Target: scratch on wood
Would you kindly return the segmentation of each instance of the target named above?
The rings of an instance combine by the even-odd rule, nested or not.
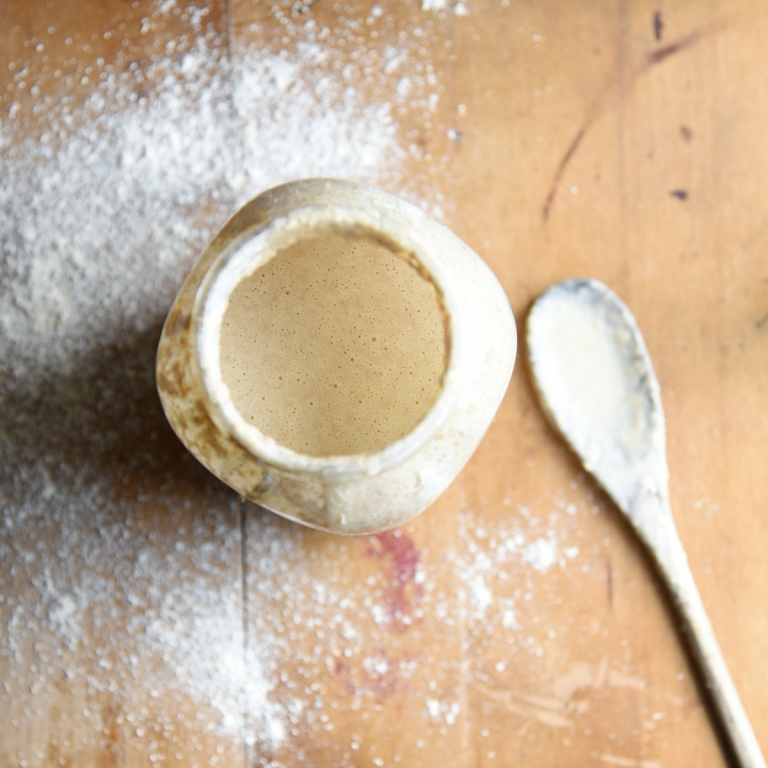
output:
[[[609,754],[603,754],[599,757],[601,761],[610,765],[619,766],[623,768],[661,768],[661,762],[657,760],[645,760],[626,758]]]
[[[542,212],[543,220],[547,221],[551,206],[553,202],[556,191],[564,171],[584,136],[589,126],[585,124],[578,132],[572,141],[560,162],[552,181],[551,186],[543,207]]]
[[[588,130],[597,119],[618,97],[606,98],[613,91],[618,91],[616,84],[611,89],[610,84],[593,101],[589,106],[587,112],[588,116],[566,150],[560,161],[554,174],[542,208],[542,222],[547,223],[561,178]],[[653,67],[665,61],[672,56],[687,49],[707,35],[720,30],[724,24],[720,22],[695,31],[677,40],[648,52],[643,62],[632,71],[627,81],[626,92],[630,91],[638,78],[645,74]]]
[[[655,11],[653,18],[653,25],[654,37],[657,42],[661,41],[663,33],[664,23],[662,17],[661,11]]]
[[[697,30],[678,40],[649,52],[646,57],[646,66],[640,69],[639,75],[651,67],[688,48],[704,36],[704,30]]]
[[[591,666],[583,662],[579,662],[571,665],[565,673],[560,675],[553,683],[552,688],[555,695],[565,702],[572,702],[576,693],[587,689],[594,686],[594,682],[595,678]]]
[[[503,706],[507,712],[529,719],[533,719],[544,725],[557,728],[574,728],[574,722],[561,714],[558,710],[562,709],[563,703],[555,700],[540,700],[536,697],[528,697],[511,691],[497,690],[473,680],[469,684],[488,699]],[[538,705],[530,703],[525,698],[531,699],[535,698],[539,701]]]
[[[632,689],[638,691],[645,691],[651,686],[650,682],[634,675],[623,674],[616,670],[611,670],[609,676],[609,684],[611,687]]]
[[[682,201],[686,201],[688,197],[688,191],[684,189],[671,190],[670,195]]]
[[[227,59],[230,63],[232,60],[232,25],[231,4],[231,0],[226,0],[224,6],[224,18],[226,38],[226,49]]]
[[[249,613],[248,596],[248,507],[246,501],[241,499],[241,504],[239,521],[240,533],[241,563],[241,608],[242,612],[241,621],[243,637],[243,668],[245,672],[243,677],[241,693],[244,710],[243,715],[243,722],[249,727],[248,716],[250,709],[248,698],[249,690],[246,682],[250,673],[248,664],[249,656],[249,626],[248,617]],[[243,742],[243,749],[245,764],[249,764],[249,743],[244,737]]]
[[[607,655],[602,658],[596,675],[593,687],[600,690],[605,684],[608,674],[608,668],[609,664],[608,657]]]

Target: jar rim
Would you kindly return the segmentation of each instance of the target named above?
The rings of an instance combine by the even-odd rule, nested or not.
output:
[[[427,247],[407,235],[395,218],[376,208],[331,203],[299,207],[275,219],[265,227],[248,230],[226,246],[212,264],[198,290],[192,315],[197,368],[202,383],[206,410],[219,429],[233,436],[240,445],[264,463],[283,469],[318,474],[328,478],[377,474],[404,461],[429,442],[444,424],[454,403],[458,383],[456,342],[460,339],[454,331],[455,315],[449,282],[445,278],[443,266]],[[220,332],[229,297],[236,286],[284,249],[305,238],[331,232],[368,238],[380,243],[399,257],[405,258],[434,286],[443,315],[446,347],[446,361],[439,392],[427,413],[410,432],[376,452],[346,455],[314,456],[294,451],[263,432],[244,418],[235,406],[222,374],[220,360]]]

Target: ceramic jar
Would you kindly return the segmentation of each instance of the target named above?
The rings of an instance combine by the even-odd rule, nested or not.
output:
[[[445,490],[472,454],[490,424],[507,387],[516,356],[516,327],[508,301],[493,273],[473,251],[447,229],[410,204],[372,188],[340,180],[308,179],[283,185],[263,193],[239,210],[208,245],[184,282],[165,323],[158,350],[156,372],[159,394],[169,422],[183,443],[204,466],[245,497],[285,517],[319,529],[344,534],[372,533],[400,525],[426,508]],[[257,429],[240,414],[222,377],[219,349],[222,319],[234,287],[284,249],[324,231],[384,243],[391,252],[413,264],[435,288],[445,326],[446,361],[436,400],[412,431],[376,452],[356,455],[330,456],[302,455]]]

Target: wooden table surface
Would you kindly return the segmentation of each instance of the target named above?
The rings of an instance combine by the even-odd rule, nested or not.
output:
[[[99,259],[117,273],[130,256],[147,316],[125,310],[115,332],[108,289],[72,358],[66,346],[55,366],[18,363],[19,264],[44,257],[11,194],[0,208],[0,290],[6,318],[2,380],[0,582],[0,763],[4,766],[424,766],[722,766],[725,762],[656,576],[614,507],[549,428],[535,400],[522,349],[506,398],[474,457],[439,502],[398,532],[343,540],[305,529],[243,502],[189,459],[163,419],[152,381],[154,349],[174,291],[206,238],[263,179],[221,197],[195,192],[158,211],[134,173],[132,232],[181,226],[171,273],[146,239],[138,256],[122,247],[124,219],[105,231]],[[337,151],[384,139],[375,162],[353,157],[338,169],[425,206],[477,251],[498,275],[522,329],[531,301],[549,285],[570,276],[591,276],[606,282],[630,305],[644,334],[661,386],[667,420],[672,508],[697,584],[758,739],[768,754],[768,314],[768,5],[758,2],[495,0],[316,2],[93,0],[9,0],[0,9],[0,152],[6,193],[14,184],[41,209],[61,205],[61,183],[29,182],[18,148],[45,146],[56,117],[51,163],[88,127],[94,95],[108,74],[144,72],[148,83],[133,101],[157,98],[152,71],[183,77],[188,51],[203,59],[211,85],[194,89],[188,119],[198,119],[205,94],[228,103],[231,84],[247,82],[261,121],[248,126],[261,163],[292,147],[264,183],[335,171],[316,160],[339,114]],[[154,129],[159,123],[110,95],[114,119],[93,122],[94,146],[110,131]],[[24,306],[28,317],[55,299],[38,290]],[[110,177],[120,182],[133,172],[123,156]],[[194,161],[170,142],[166,152],[180,164]],[[307,110],[309,130],[296,130],[298,108]],[[183,111],[176,109],[170,126],[183,135]],[[207,221],[186,239],[190,221]]]

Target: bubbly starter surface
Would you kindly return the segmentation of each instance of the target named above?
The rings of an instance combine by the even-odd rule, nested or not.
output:
[[[301,241],[283,250],[234,289],[222,321],[220,360],[223,379],[240,414],[257,428],[293,451],[314,456],[349,455],[379,451],[416,428],[438,396],[446,359],[446,343],[442,313],[436,291],[410,264],[374,242],[332,234]]]

